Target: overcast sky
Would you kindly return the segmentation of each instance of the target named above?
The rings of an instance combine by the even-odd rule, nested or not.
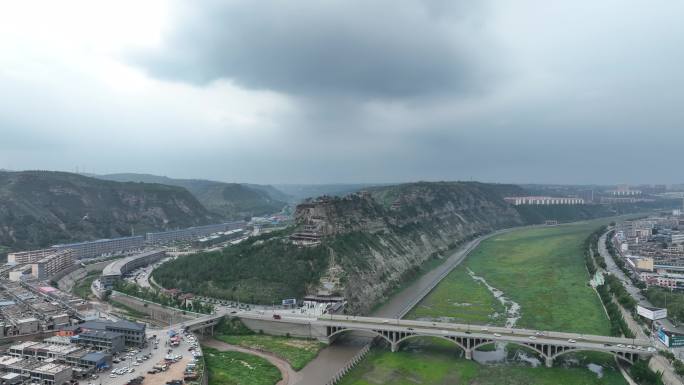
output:
[[[140,172],[172,176],[261,183],[395,182],[422,180],[468,180],[553,183],[678,183],[684,182],[684,2],[668,0],[477,1],[359,0],[236,1],[23,1],[0,2],[0,168],[76,170],[93,173]]]

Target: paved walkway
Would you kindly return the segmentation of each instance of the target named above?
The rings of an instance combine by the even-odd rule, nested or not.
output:
[[[228,344],[222,341],[210,337],[208,338],[202,339],[202,345],[222,351],[234,351],[258,356],[265,359],[278,368],[282,376],[282,380],[277,383],[277,385],[292,385],[299,381],[300,376],[291,366],[288,362],[270,353],[245,348]]]

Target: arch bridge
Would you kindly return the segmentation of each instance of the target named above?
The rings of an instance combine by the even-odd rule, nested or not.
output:
[[[555,359],[565,354],[583,351],[594,351],[608,353],[627,363],[631,364],[641,357],[654,354],[657,350],[646,340],[632,339],[558,332],[546,332],[523,329],[516,329],[496,327],[484,327],[460,324],[361,317],[333,316],[319,319],[315,322],[325,325],[325,333],[329,343],[342,333],[357,331],[374,334],[388,342],[393,352],[397,351],[402,342],[412,338],[423,337],[435,337],[448,340],[463,349],[466,359],[472,359],[473,351],[481,346],[498,342],[515,344],[532,350],[543,358],[547,367],[551,367]]]

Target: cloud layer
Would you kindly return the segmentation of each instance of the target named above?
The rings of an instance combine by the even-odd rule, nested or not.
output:
[[[362,182],[431,179],[474,179],[508,182],[551,182],[556,183],[681,182],[672,170],[684,151],[684,77],[680,67],[684,57],[684,25],[679,21],[684,5],[672,1],[540,2],[452,1],[262,1],[233,0],[197,2],[150,2],[142,9],[131,0],[102,11],[84,1],[67,2],[48,13],[52,16],[36,20],[29,2],[0,10],[0,168],[82,168],[94,172],[138,171],[178,176],[261,182]]]

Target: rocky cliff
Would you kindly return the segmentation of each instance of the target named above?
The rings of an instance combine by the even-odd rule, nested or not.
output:
[[[299,205],[296,211],[296,219],[299,226],[320,236],[322,245],[328,248],[331,255],[330,267],[333,273],[323,274],[322,280],[329,289],[332,282],[349,301],[349,309],[353,312],[366,312],[375,304],[381,301],[388,292],[417,271],[421,265],[432,258],[442,258],[464,241],[496,229],[525,224],[515,208],[504,202],[504,195],[521,194],[521,190],[514,186],[455,182],[451,183],[416,183],[376,188],[339,198],[323,197]]]
[[[303,294],[344,295],[348,301],[348,310],[353,313],[365,313],[380,302],[398,286],[422,272],[426,266],[433,266],[467,240],[497,229],[542,222],[546,219],[574,220],[603,215],[611,215],[612,211],[595,206],[551,207],[525,207],[508,205],[503,197],[528,194],[518,186],[467,182],[428,182],[376,187],[341,197],[325,196],[308,200],[297,206],[295,213],[296,227],[265,235],[219,251],[179,258],[155,270],[155,279],[163,285],[201,294],[269,304],[284,298],[302,298]]]
[[[145,183],[123,183],[101,180],[70,173],[37,171],[0,172],[0,251],[16,250],[48,246],[55,243],[106,238],[130,235],[132,230],[139,234],[145,231],[186,227],[219,221],[218,217],[210,213],[185,189],[178,187]]]

